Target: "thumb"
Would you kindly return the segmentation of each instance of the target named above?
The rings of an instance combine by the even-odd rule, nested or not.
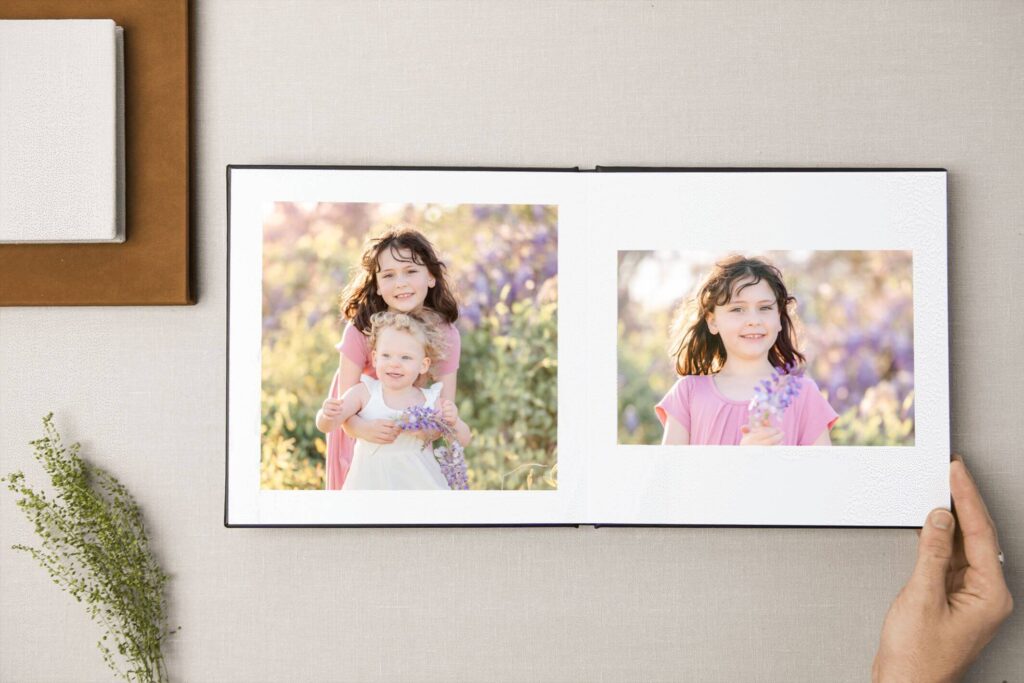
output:
[[[946,598],[946,577],[953,554],[953,544],[955,520],[952,514],[947,510],[940,508],[930,513],[920,535],[917,561],[911,581],[930,595],[940,596],[944,602]]]

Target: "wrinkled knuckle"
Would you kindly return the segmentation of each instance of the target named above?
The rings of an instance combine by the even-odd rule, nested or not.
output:
[[[921,540],[922,549],[928,556],[942,560],[951,560],[953,551],[952,544],[946,539],[939,536],[930,536]]]

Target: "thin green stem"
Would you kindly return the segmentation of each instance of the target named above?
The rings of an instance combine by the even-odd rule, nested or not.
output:
[[[176,630],[168,627],[164,589],[168,580],[152,553],[139,507],[127,489],[114,476],[80,458],[78,443],[65,449],[52,422],[52,414],[43,418],[45,436],[33,442],[36,457],[50,478],[54,493],[52,499],[28,485],[19,471],[5,477],[7,488],[21,497],[16,502],[35,529],[41,546],[14,545],[15,549],[29,553],[61,589],[85,604],[90,617],[104,629],[104,635],[97,644],[107,665],[122,679],[147,683],[169,681],[161,647],[166,638]]]

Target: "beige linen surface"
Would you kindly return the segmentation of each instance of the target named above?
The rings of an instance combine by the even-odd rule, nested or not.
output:
[[[1019,596],[1024,563],[1020,336],[1024,155],[1024,5],[1013,2],[428,2],[194,1],[194,219],[198,306],[162,308],[0,309],[0,470],[29,466],[41,414],[54,409],[60,429],[129,486],[144,506],[158,553],[172,576],[171,621],[184,627],[168,647],[169,665],[177,681],[739,681],[861,681],[867,678],[883,615],[913,565],[916,536],[907,530],[577,529],[296,530],[223,528],[226,217],[224,167],[229,163],[557,166],[584,165],[946,167],[950,172],[950,275],[954,446],[967,455],[1000,527],[1011,589]],[[5,548],[32,537],[8,494],[0,499],[0,676],[3,681],[109,680],[94,644],[98,629],[29,559]],[[1021,619],[1017,614],[973,669],[971,681],[1024,680]]]

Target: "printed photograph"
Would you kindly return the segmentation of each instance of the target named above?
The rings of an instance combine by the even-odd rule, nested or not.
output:
[[[268,207],[263,226],[261,437],[261,488],[279,490],[557,490],[557,206],[546,205],[278,203]]]
[[[915,445],[912,251],[774,251],[744,254],[685,251],[619,251],[618,256],[618,443],[658,445],[911,446]]]

